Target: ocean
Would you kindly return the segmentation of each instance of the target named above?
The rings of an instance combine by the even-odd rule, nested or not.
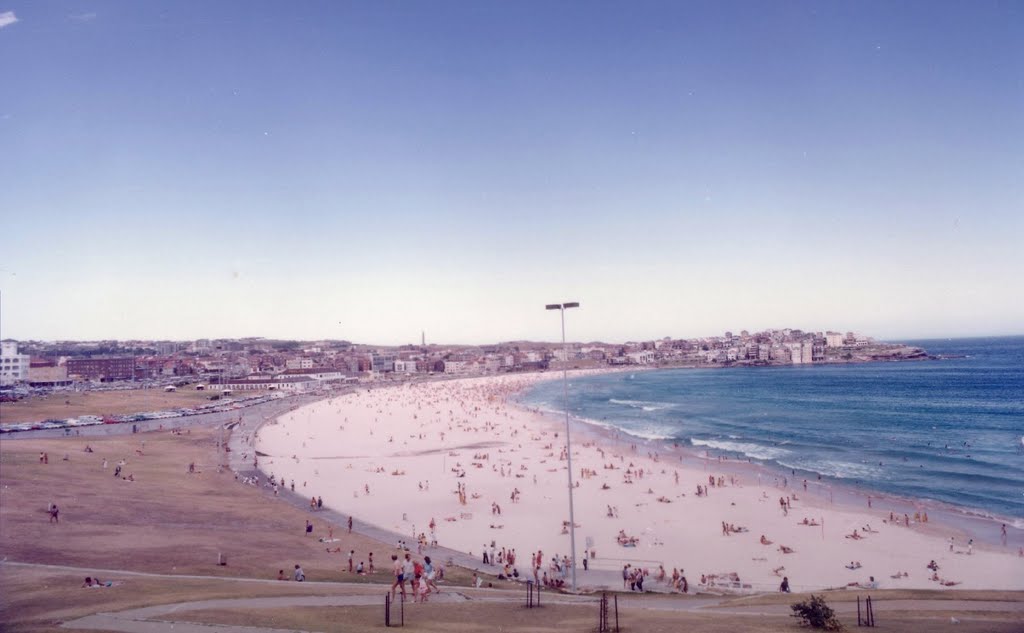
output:
[[[913,499],[933,500],[986,515],[1024,519],[1024,336],[904,341],[943,358],[938,360],[837,365],[637,371],[571,378],[568,403],[572,416],[650,440],[676,442],[698,452],[740,458],[764,465],[788,476],[841,483]],[[561,380],[541,383],[522,396],[522,404],[563,413]]]

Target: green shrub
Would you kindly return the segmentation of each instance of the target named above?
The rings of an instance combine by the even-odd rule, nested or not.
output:
[[[817,629],[822,629],[828,631],[843,631],[844,627],[836,618],[834,611],[827,605],[823,597],[811,595],[809,600],[792,604],[793,616],[800,619],[802,625]]]

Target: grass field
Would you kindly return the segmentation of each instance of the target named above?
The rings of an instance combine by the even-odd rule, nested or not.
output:
[[[159,388],[116,391],[61,392],[43,396],[31,396],[14,403],[3,403],[0,407],[0,423],[34,422],[49,419],[65,419],[89,414],[102,416],[115,415],[189,407],[210,402],[209,398],[213,391],[197,391],[192,387],[185,387],[176,392],[168,393]]]

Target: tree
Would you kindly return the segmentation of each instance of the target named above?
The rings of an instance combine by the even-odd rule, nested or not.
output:
[[[812,594],[809,600],[792,604],[791,608],[794,612],[791,616],[801,619],[801,624],[812,628],[830,631],[841,631],[846,630],[836,617],[834,612],[826,603],[822,596],[816,596]]]

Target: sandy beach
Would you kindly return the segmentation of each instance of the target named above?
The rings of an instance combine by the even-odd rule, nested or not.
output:
[[[758,479],[756,473],[698,458],[663,443],[634,444],[635,440],[588,424],[573,426],[573,468],[579,585],[606,586],[620,578],[624,564],[648,570],[645,588],[668,588],[659,580],[661,566],[670,578],[676,568],[686,577],[690,589],[773,591],[786,576],[794,591],[869,583],[872,575],[880,588],[1024,589],[1024,561],[1013,548],[967,543],[961,532],[894,515],[880,501],[871,509],[842,505],[804,492],[801,482]],[[485,549],[515,551],[515,566],[523,577],[532,574],[530,561],[540,550],[543,563],[539,572],[552,574],[551,561],[569,554],[567,482],[564,427],[560,420],[512,404],[513,395],[552,374],[496,377],[413,384],[355,392],[303,407],[261,428],[256,441],[262,471],[296,484],[296,492],[322,497],[327,506],[408,536],[407,543],[415,549],[417,536],[481,558]],[[589,570],[581,569],[585,549],[590,551]],[[501,567],[480,565],[494,574]]]

